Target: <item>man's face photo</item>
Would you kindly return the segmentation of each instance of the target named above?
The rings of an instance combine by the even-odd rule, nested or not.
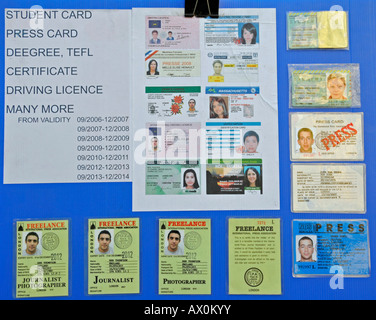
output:
[[[213,66],[214,72],[216,75],[220,75],[222,71],[222,64],[218,62],[215,62]]]
[[[106,252],[110,249],[109,248],[111,241],[111,236],[109,234],[103,233],[101,234],[100,234],[98,238],[99,248],[98,248],[100,252]]]
[[[301,130],[298,137],[298,143],[300,147],[300,152],[303,153],[312,153],[312,146],[314,142],[314,140],[312,132],[307,130]]]
[[[299,246],[298,250],[301,256],[301,260],[302,262],[307,261],[313,261],[312,257],[314,252],[314,248],[313,241],[310,239],[301,239],[299,242]]]
[[[255,153],[257,149],[258,145],[258,142],[257,137],[253,136],[248,136],[245,140],[244,144],[245,150],[245,152],[250,153]]]
[[[180,242],[180,235],[176,233],[170,233],[168,237],[168,250],[173,252],[177,250]]]
[[[155,151],[158,150],[158,139],[155,137],[151,139],[152,149],[153,150]]]
[[[152,34],[153,39],[157,39],[158,37],[158,32],[157,31],[153,31]]]
[[[26,252],[31,255],[35,253],[37,249],[37,247],[39,243],[38,237],[34,235],[28,235],[25,241],[26,243]]]

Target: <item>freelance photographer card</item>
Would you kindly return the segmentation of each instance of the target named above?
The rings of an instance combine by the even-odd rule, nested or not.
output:
[[[202,295],[211,293],[211,219],[159,219],[159,294],[187,294]]]
[[[16,254],[15,297],[19,298],[46,297],[69,296],[69,291],[69,221],[67,220],[55,220],[33,221],[30,220],[26,221],[16,221]]]

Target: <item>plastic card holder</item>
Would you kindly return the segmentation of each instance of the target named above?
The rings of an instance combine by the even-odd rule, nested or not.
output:
[[[349,50],[349,45],[348,18],[348,13],[344,11],[321,11],[313,12],[287,12],[287,49],[336,49]]]

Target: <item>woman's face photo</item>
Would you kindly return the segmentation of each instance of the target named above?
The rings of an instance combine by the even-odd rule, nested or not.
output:
[[[186,188],[189,189],[193,189],[194,187],[194,185],[196,181],[195,176],[193,172],[188,172],[185,174],[185,178]]]
[[[213,109],[214,113],[219,117],[217,118],[223,118],[224,116],[224,107],[217,101],[213,101],[212,106],[213,104]]]
[[[254,186],[256,183],[257,179],[257,175],[255,171],[252,170],[254,169],[248,169],[247,174],[247,180],[249,181],[250,185],[250,186]]]
[[[245,140],[244,146],[245,148],[245,152],[248,153],[255,153],[257,149],[258,146],[258,142],[256,137],[254,136],[248,136]]]
[[[150,70],[151,72],[155,72],[156,68],[157,68],[157,64],[156,61],[152,61],[150,64]]]
[[[253,37],[254,37],[253,33],[252,33],[246,29],[244,29],[243,33],[243,37],[245,41],[245,44],[252,44]]]
[[[329,80],[328,85],[328,89],[333,100],[334,99],[342,99],[344,93],[346,88],[346,86],[342,80],[338,78],[333,79]]]

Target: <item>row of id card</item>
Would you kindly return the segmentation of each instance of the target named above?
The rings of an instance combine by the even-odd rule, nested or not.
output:
[[[15,221],[15,252],[14,297],[19,298],[66,296],[71,295],[72,258],[71,219],[34,221],[36,220]],[[292,220],[293,277],[331,276],[335,273],[345,277],[370,277],[370,259],[368,221],[364,219],[348,220]],[[88,219],[86,228],[85,285],[87,295],[125,294],[142,294],[141,264],[142,248],[140,236],[141,222],[139,218],[128,217],[108,219]],[[156,221],[158,268],[155,272],[157,292],[161,295],[210,295],[212,291],[212,228],[211,219],[201,218],[186,218],[173,219],[167,218]],[[227,218],[227,295],[283,295],[281,268],[281,236],[282,222],[280,218]]]

